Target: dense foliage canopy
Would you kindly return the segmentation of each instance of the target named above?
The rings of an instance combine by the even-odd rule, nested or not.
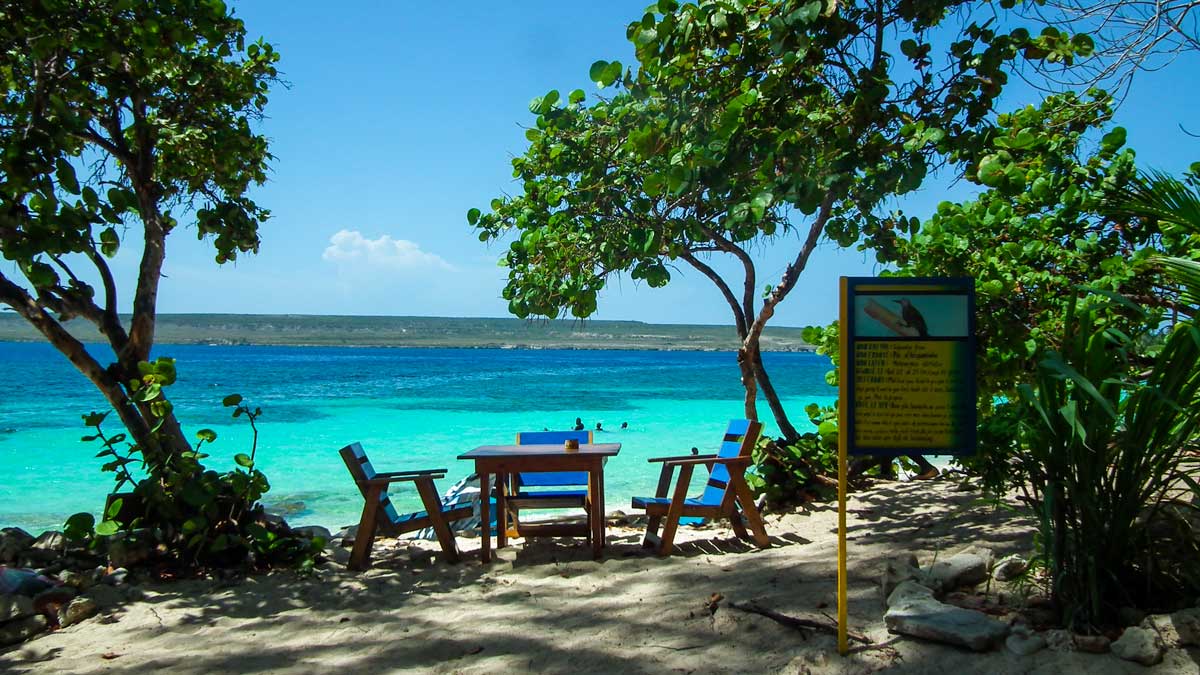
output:
[[[823,236],[845,247],[864,240],[887,256],[900,234],[914,232],[918,221],[888,210],[888,200],[919,187],[932,167],[970,155],[988,138],[982,133],[1014,59],[1069,61],[1092,50],[1090,39],[1049,30],[1035,36],[1025,29],[998,30],[992,10],[981,20],[971,16],[972,3],[912,0],[877,3],[762,0],[684,4],[662,0],[627,29],[639,60],[636,71],[606,60],[592,65],[591,78],[616,92],[588,106],[585,92],[548,92],[530,105],[536,118],[527,152],[512,162],[522,193],[494,200],[488,213],[473,208],[467,216],[485,241],[515,235],[504,260],[511,272],[504,294],[516,316],[592,315],[601,289],[614,274],[623,272],[654,287],[669,283],[674,263],[682,261],[713,281],[730,308],[743,343],[739,356],[746,393],[746,415],[755,416],[756,385],[761,385],[785,437],[798,436],[771,389],[757,351],[760,332],[792,290]],[[758,245],[786,246],[793,254],[782,275],[765,285],[758,277],[751,252]],[[711,263],[713,256],[730,256],[741,279],[729,280]],[[934,41],[953,36],[948,49],[935,49]]]
[[[247,45],[244,26],[220,0],[73,0],[0,6],[0,72],[5,92],[0,108],[0,250],[22,275],[14,278],[0,272],[0,301],[25,318],[102,391],[134,438],[149,451],[163,439],[176,449],[188,446],[156,384],[145,380],[138,364],[147,360],[153,343],[157,296],[168,236],[184,218],[194,221],[199,237],[212,237],[218,263],[258,249],[258,225],[268,214],[247,196],[248,188],[266,180],[267,140],[251,128],[265,105],[278,54],[263,41]],[[109,261],[123,243],[143,246],[128,326],[118,316],[120,296]],[[66,331],[62,323],[77,317],[96,324],[116,355],[116,362],[107,366]]]

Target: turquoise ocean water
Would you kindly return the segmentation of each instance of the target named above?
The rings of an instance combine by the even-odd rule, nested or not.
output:
[[[599,421],[607,431],[596,434],[597,442],[621,442],[623,451],[606,466],[606,498],[609,509],[627,508],[631,495],[652,493],[658,472],[645,458],[688,451],[692,447],[714,450],[729,419],[742,416],[742,390],[733,353],[695,352],[344,348],[165,345],[155,353],[178,359],[179,381],[167,390],[189,435],[206,426],[219,434],[207,464],[216,469],[232,468],[232,455],[248,451],[252,434],[244,419],[233,420],[220,399],[236,392],[261,409],[258,462],[273,484],[265,503],[294,524],[319,524],[334,528],[356,522],[362,502],[336,450],[349,442],[360,441],[380,471],[445,467],[449,473],[437,486],[443,491],[472,470],[455,456],[479,445],[512,443],[517,431],[570,428],[578,415],[591,429]],[[83,442],[82,413],[108,409],[101,395],[60,355],[46,344],[0,343],[0,369],[6,381],[0,390],[0,526],[20,526],[32,531],[59,527],[72,512],[99,510],[113,475],[101,473],[96,444]],[[837,392],[822,379],[830,366],[826,357],[805,353],[769,353],[763,359],[798,429],[809,426],[802,409],[808,402],[832,403]],[[400,495],[399,508],[419,509],[417,497],[408,491]],[[759,403],[768,433],[775,433],[768,409]],[[105,431],[120,432],[114,414]]]

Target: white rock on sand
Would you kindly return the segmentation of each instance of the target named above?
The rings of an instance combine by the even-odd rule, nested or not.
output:
[[[433,548],[429,542],[380,542],[374,570],[358,576],[333,563],[308,580],[280,572],[223,586],[213,582],[180,582],[142,587],[141,600],[112,608],[103,602],[102,615],[0,652],[0,673],[52,673],[375,672],[483,673],[540,672],[854,673],[881,670],[917,673],[1198,673],[1192,651],[1170,650],[1162,664],[1148,668],[1109,656],[1044,650],[1023,658],[1003,648],[983,654],[888,634],[879,602],[878,583],[888,557],[907,550],[928,561],[937,553],[977,543],[1004,555],[1028,552],[1033,529],[1007,512],[978,506],[976,494],[938,482],[892,483],[851,498],[849,523],[849,610],[851,627],[878,644],[841,658],[831,633],[802,634],[765,617],[731,608],[731,602],[747,602],[791,616],[822,620],[835,614],[836,510],[830,505],[766,519],[774,546],[762,551],[735,540],[727,527],[682,528],[680,554],[661,560],[640,548],[639,530],[610,528],[605,560],[593,561],[581,540],[539,540],[502,549],[497,562],[485,568],[477,562],[478,539],[458,538],[467,560],[454,567],[413,553]]]

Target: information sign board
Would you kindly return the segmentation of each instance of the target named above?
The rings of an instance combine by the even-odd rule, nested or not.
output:
[[[974,310],[974,282],[971,278],[842,278],[841,368],[843,372],[842,403],[838,422],[844,426],[848,454],[885,456],[907,454],[965,455],[974,453],[976,444],[976,406]]]

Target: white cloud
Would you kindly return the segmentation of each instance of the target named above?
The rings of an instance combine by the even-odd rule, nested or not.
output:
[[[322,259],[341,265],[366,266],[396,271],[437,269],[452,270],[452,266],[439,256],[422,250],[417,242],[401,239],[394,239],[388,235],[382,235],[375,239],[367,239],[360,231],[342,229],[330,237],[330,244],[322,254]]]

